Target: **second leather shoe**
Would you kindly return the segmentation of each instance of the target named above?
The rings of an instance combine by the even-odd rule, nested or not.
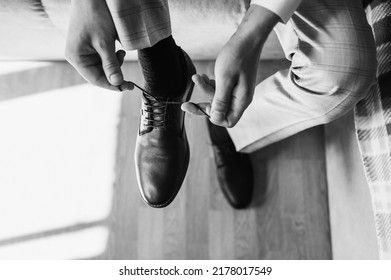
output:
[[[194,85],[191,79],[192,75],[195,74],[195,67],[184,51],[186,66],[186,88],[180,96],[169,98],[158,98],[148,94],[144,93],[142,99],[142,105],[140,126],[136,142],[135,159],[137,178],[141,195],[143,199],[149,206],[159,208],[167,206],[173,201],[181,187],[188,168],[190,152],[184,124],[184,120],[185,114],[180,107],[182,103],[190,100]]]
[[[246,208],[251,203],[253,192],[253,171],[250,157],[248,154],[237,152],[233,142],[225,128],[214,125],[208,120],[207,122],[209,134],[212,142],[212,146],[216,168],[218,182],[223,193],[229,204],[234,208],[239,209]]]

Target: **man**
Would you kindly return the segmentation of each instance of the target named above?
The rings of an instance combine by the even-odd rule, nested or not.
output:
[[[141,193],[148,204],[154,207],[164,207],[173,200],[180,187],[187,169],[188,147],[183,124],[183,115],[174,104],[183,103],[183,110],[198,115],[208,114],[212,123],[208,126],[218,159],[219,180],[230,204],[238,208],[247,206],[251,198],[251,179],[239,188],[227,174],[235,174],[234,178],[248,178],[252,176],[250,168],[240,168],[249,165],[249,159],[236,152],[233,157],[247,163],[234,165],[230,155],[233,145],[228,144],[229,150],[220,147],[234,141],[237,151],[250,152],[287,137],[307,128],[332,121],[350,110],[358,101],[364,97],[375,80],[376,60],[373,38],[360,0],[254,0],[238,29],[220,52],[215,65],[215,82],[205,76],[193,75],[193,81],[211,96],[211,101],[198,104],[189,103],[192,87],[189,77],[195,73],[192,63],[185,53],[176,46],[171,34],[167,1],[106,0],[97,0],[74,0],[67,46],[67,58],[87,80],[95,85],[115,90],[132,89],[132,84],[125,82],[120,69],[124,56],[122,51],[115,53],[114,41],[118,38],[125,49],[138,49],[140,63],[146,82],[146,92],[143,97],[144,104],[142,122],[136,146],[136,166]],[[258,63],[264,42],[274,27],[287,58],[292,61],[291,67],[272,76],[256,86],[255,81]],[[167,111],[179,121],[167,121]],[[171,127],[175,133],[169,133],[161,127]]]

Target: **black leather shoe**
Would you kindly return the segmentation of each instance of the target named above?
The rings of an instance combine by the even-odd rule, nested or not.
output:
[[[180,107],[182,103],[190,100],[194,85],[191,79],[192,75],[196,73],[195,68],[191,60],[184,51],[187,72],[185,76],[187,77],[186,88],[182,95],[172,98],[157,98],[145,93],[143,94],[140,126],[136,142],[135,159],[136,171],[140,192],[142,197],[149,206],[159,208],[169,205],[174,199],[180,189],[186,174],[189,162],[190,151],[185,129],[184,124],[184,120],[185,114]]]
[[[211,139],[214,156],[217,172],[217,178],[221,189],[226,199],[233,208],[239,209],[246,208],[251,203],[253,192],[253,173],[251,161],[248,154],[237,152],[231,138],[225,128],[219,127],[216,126],[209,121],[207,121],[209,134]]]

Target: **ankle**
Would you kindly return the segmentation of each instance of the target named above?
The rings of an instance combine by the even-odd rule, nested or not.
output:
[[[153,47],[142,49],[138,51],[139,62],[142,70],[145,81],[145,87],[153,96],[162,97],[174,97],[182,94],[186,84],[186,62],[182,49],[175,44],[174,40],[171,36],[154,45]]]

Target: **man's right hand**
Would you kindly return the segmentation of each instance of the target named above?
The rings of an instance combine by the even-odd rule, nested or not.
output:
[[[257,70],[261,52],[265,41],[274,27],[279,22],[279,17],[272,12],[265,8],[257,5],[251,5],[237,30],[220,52],[216,60],[215,67],[215,73],[216,87],[211,106],[211,122],[217,125],[229,128],[235,126],[252,100],[256,84]]]
[[[263,45],[273,28],[279,22],[279,17],[265,8],[255,5],[251,5],[247,12],[238,29],[226,44],[220,52],[216,60],[215,67],[215,81],[211,80],[206,76],[194,75],[193,82],[212,99],[210,103],[206,102],[202,102],[195,105],[189,101],[182,106],[183,110],[192,114],[205,116],[205,113],[210,115],[210,121],[216,125],[230,128],[236,125],[244,112],[251,102],[253,97],[255,88],[258,64]]]
[[[117,33],[110,13],[105,0],[72,0],[70,22],[67,37],[65,56],[69,63],[90,83],[96,86],[116,91],[121,90],[132,90],[133,86],[129,83],[125,82],[120,68],[123,62],[126,53],[122,50],[115,52],[115,44],[117,37]]]

